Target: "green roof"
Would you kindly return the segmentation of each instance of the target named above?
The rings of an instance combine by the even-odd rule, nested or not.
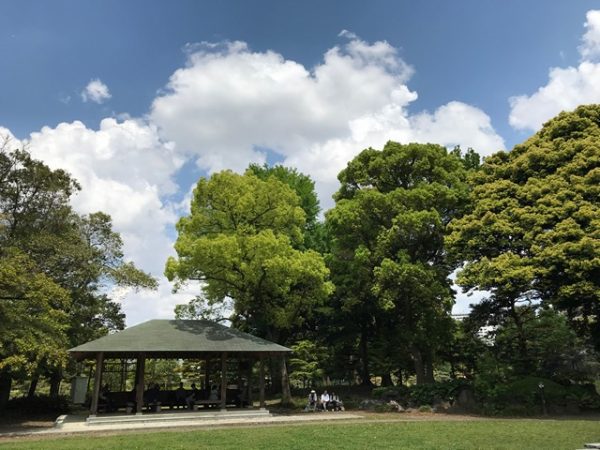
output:
[[[134,357],[140,353],[145,353],[148,358],[177,358],[209,356],[213,353],[244,353],[253,355],[292,352],[289,348],[280,345],[214,322],[203,320],[151,320],[116,333],[108,335],[73,348],[68,351],[77,359],[94,357],[98,352],[103,352],[105,357]]]

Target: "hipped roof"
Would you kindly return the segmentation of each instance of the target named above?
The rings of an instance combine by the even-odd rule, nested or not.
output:
[[[70,354],[77,359],[94,358],[99,352],[103,352],[105,358],[134,358],[143,352],[147,358],[187,358],[204,357],[225,352],[233,354],[245,354],[257,356],[261,354],[278,354],[292,352],[289,348],[214,322],[203,320],[152,320],[100,338],[70,349]]]

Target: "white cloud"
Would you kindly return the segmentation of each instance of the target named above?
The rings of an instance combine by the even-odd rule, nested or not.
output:
[[[128,119],[121,122],[111,118],[103,119],[98,130],[89,129],[82,122],[62,123],[54,128],[46,127],[32,134],[27,142],[28,148],[34,157],[42,160],[52,168],[63,168],[73,175],[82,186],[82,190],[72,200],[73,207],[81,214],[102,211],[112,215],[114,228],[123,237],[125,257],[158,278],[160,283],[158,291],[121,294],[122,301],[129,325],[154,317],[172,317],[174,305],[190,298],[187,294],[171,295],[171,284],[162,275],[166,258],[174,253],[172,239],[167,235],[178,218],[174,206],[165,202],[163,198],[179,190],[172,177],[185,161],[176,153],[174,144],[160,139],[155,126],[142,120]]]
[[[84,102],[91,101],[100,104],[112,97],[109,90],[108,86],[99,79],[92,79],[81,93],[81,97]]]
[[[587,30],[582,39],[582,44],[579,48],[579,51],[583,60],[590,61],[600,56],[600,10],[589,10],[586,15],[586,21],[585,26]]]
[[[509,117],[509,122],[514,128],[536,130],[540,128],[543,123],[562,111],[571,110],[581,104],[596,103],[600,102],[600,62],[595,62],[600,54],[600,11],[588,11],[585,25],[587,30],[582,39],[582,44],[579,48],[581,62],[577,67],[555,68],[550,69],[548,83],[531,95],[520,95],[509,99],[511,110]]]
[[[321,63],[311,69],[274,52],[252,52],[244,42],[187,45],[188,59],[186,66],[174,72],[163,93],[154,100],[147,119],[136,119],[126,115],[102,120],[98,130],[90,129],[80,122],[64,123],[32,133],[28,142],[31,153],[52,167],[66,168],[82,185],[83,189],[73,200],[74,206],[81,214],[101,210],[113,216],[114,227],[124,238],[126,257],[160,278],[160,287],[156,292],[119,293],[130,324],[157,317],[172,317],[174,305],[186,301],[199,291],[193,285],[189,291],[173,295],[169,284],[162,274],[166,257],[173,254],[172,229],[178,217],[188,205],[167,202],[166,198],[181,189],[172,178],[188,157],[195,159],[200,167],[210,172],[226,168],[242,170],[251,162],[264,162],[267,156],[259,148],[267,148],[279,153],[285,162],[314,177],[324,208],[331,207],[331,195],[337,188],[337,175],[352,157],[367,146],[382,147],[387,140],[435,142],[450,146],[460,144],[486,154],[503,148],[503,141],[495,132],[487,115],[477,108],[460,102],[449,102],[430,113],[408,114],[407,107],[418,95],[406,86],[414,70],[399,57],[396,49],[386,42],[366,43],[349,32],[342,32],[345,43],[326,52]],[[109,89],[99,80],[93,80],[82,95],[86,100],[100,102],[110,97]]]
[[[345,30],[340,35],[347,41],[327,51],[321,63],[311,69],[273,52],[252,52],[245,43],[236,42],[219,45],[204,43],[188,47],[187,65],[173,73],[165,90],[153,103],[150,116],[165,137],[196,158],[199,166],[211,172],[224,168],[243,169],[251,162],[263,162],[267,156],[257,149],[268,148],[280,154],[285,162],[309,174],[316,180],[323,206],[331,206],[330,197],[335,189],[337,174],[358,151],[368,146],[381,147],[389,138],[401,141],[429,141],[451,146],[457,144],[472,146],[485,155],[503,148],[503,141],[492,128],[489,117],[479,109],[459,102],[452,102],[442,106],[433,113],[409,114],[405,108],[418,97],[406,84],[414,70],[400,58],[395,48],[384,40],[369,44]]]

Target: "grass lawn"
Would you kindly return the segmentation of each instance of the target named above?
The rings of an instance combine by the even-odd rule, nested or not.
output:
[[[340,423],[264,426],[159,432],[130,432],[119,435],[83,435],[48,437],[38,440],[27,438],[20,440],[0,442],[0,449],[172,449],[211,448],[244,450],[251,449],[324,449],[328,448],[361,449],[518,449],[572,449],[581,448],[585,442],[600,442],[600,422],[592,420],[518,420],[457,421],[386,422]]]

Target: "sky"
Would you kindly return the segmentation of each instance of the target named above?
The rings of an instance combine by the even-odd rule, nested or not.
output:
[[[102,210],[112,215],[114,227],[123,237],[126,257],[161,281],[157,291],[116,290],[111,294],[122,303],[129,326],[153,318],[171,318],[175,304],[187,302],[199,290],[196,285],[172,294],[172,285],[162,276],[167,257],[174,254],[175,222],[188,211],[191,190],[198,178],[226,168],[241,172],[252,162],[283,163],[313,177],[323,210],[331,208],[339,171],[365,147],[381,148],[388,139],[403,142],[434,142],[450,147],[471,147],[483,155],[510,149],[536,132],[546,120],[583,103],[600,103],[600,1],[492,0],[419,1],[226,1],[0,0],[0,135],[10,136],[14,146],[26,145],[32,154],[52,167],[67,169],[83,186],[72,203],[81,214]],[[459,294],[454,313],[465,313],[475,298]]]

